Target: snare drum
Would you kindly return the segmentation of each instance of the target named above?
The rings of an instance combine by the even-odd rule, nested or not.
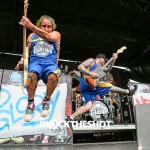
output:
[[[107,120],[109,117],[109,109],[106,103],[100,100],[96,101],[95,100],[93,106],[89,112],[91,114],[89,114],[94,121]]]

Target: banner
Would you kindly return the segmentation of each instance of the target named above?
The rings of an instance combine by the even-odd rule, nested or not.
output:
[[[137,83],[138,87],[134,95],[133,96],[133,101],[134,105],[138,105],[150,103],[150,84],[138,83],[138,85]],[[131,83],[131,86],[135,85],[133,84],[135,83]]]
[[[28,100],[27,93],[26,89],[21,85],[23,84],[22,77],[22,72],[6,70],[4,72],[1,88],[0,95],[0,144],[32,144],[60,144],[64,143],[64,144],[68,143],[68,144],[72,143],[72,134],[70,128],[62,125],[65,121],[65,115],[71,113],[71,106],[68,104],[71,104],[71,78],[65,75],[61,76],[59,83],[51,97],[50,102],[50,114],[47,118],[41,117],[42,101],[46,93],[46,88],[45,84],[41,81],[39,81],[34,100],[35,102],[35,110],[33,120],[30,122],[25,122],[23,119],[26,109]],[[42,126],[43,122],[49,122],[47,123],[54,122],[49,126]],[[59,122],[62,124],[57,124]]]

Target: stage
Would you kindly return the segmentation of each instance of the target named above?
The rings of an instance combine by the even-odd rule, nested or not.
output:
[[[129,124],[125,125],[125,124],[120,125],[122,124],[116,125],[112,125],[104,127],[97,127],[96,124],[92,127],[94,128],[89,128],[89,125],[88,125],[84,127],[80,127],[74,126],[73,129],[73,133],[92,133],[107,132],[121,131],[130,130],[134,130],[136,129],[136,125],[134,124]]]
[[[144,92],[150,87],[149,85],[138,84],[138,92],[133,96],[134,101],[129,96],[120,97],[118,105],[120,109],[121,119],[121,124],[115,124],[115,120],[112,115],[111,104],[107,103],[109,99],[107,97],[103,100],[96,101],[93,108],[92,106],[92,111],[78,118],[79,124],[74,125],[72,130],[67,126],[65,126],[65,116],[71,115],[72,111],[77,109],[83,104],[79,103],[82,101],[75,101],[72,99],[71,84],[72,79],[70,76],[62,75],[59,81],[59,83],[52,96],[50,102],[50,115],[46,118],[42,118],[40,114],[41,112],[41,105],[43,98],[45,90],[45,85],[41,82],[38,83],[37,91],[35,95],[35,103],[36,107],[35,112],[35,116],[31,122],[24,122],[22,118],[25,112],[27,103],[27,96],[26,89],[22,87],[23,76],[22,72],[10,70],[0,70],[1,75],[0,76],[3,77],[0,93],[2,99],[0,102],[0,112],[2,115],[0,121],[0,147],[6,147],[9,149],[18,149],[24,149],[28,147],[28,149],[47,149],[49,148],[56,149],[106,149],[116,150],[131,149],[132,150],[137,149],[137,142],[144,147],[148,146],[149,142],[149,127],[148,125],[150,121],[148,119],[149,113],[149,109],[150,105],[146,104],[150,102],[149,97],[149,93]],[[50,127],[44,126],[41,127],[41,122],[46,122],[48,123],[56,119],[60,124],[54,124]],[[136,110],[136,117],[138,123],[139,124],[135,123],[134,114],[132,113]],[[138,104],[139,108],[137,110],[134,108]],[[144,119],[142,114],[146,114]],[[139,136],[143,134],[143,133],[147,136]],[[97,122],[102,122],[101,124],[97,124]],[[142,134],[138,134],[138,139],[137,136],[137,132]],[[134,107],[132,103],[136,104]],[[144,122],[140,120],[145,119]],[[108,123],[107,121],[113,121]],[[144,144],[143,141],[147,141]],[[90,124],[92,121],[92,125]]]
[[[131,141],[127,141],[125,142],[113,142],[97,143],[91,143],[81,144],[65,145],[55,145],[47,146],[49,145],[45,146],[47,145],[41,146],[34,146],[36,145],[30,146],[17,146],[7,147],[7,150],[27,150],[25,149],[32,150],[47,150],[51,149],[56,150],[82,150],[80,149],[85,150],[92,150],[90,149],[95,150],[137,150],[137,142]],[[1,147],[2,149],[5,147]]]

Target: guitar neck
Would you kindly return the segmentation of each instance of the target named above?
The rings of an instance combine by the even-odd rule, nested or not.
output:
[[[23,27],[23,49],[25,52],[26,46],[26,27]],[[25,57],[27,56],[24,55],[24,59],[27,59]]]
[[[23,56],[25,60],[26,58],[27,57],[25,53],[27,52],[25,52],[26,48],[26,45],[27,47],[26,42],[26,27],[24,25],[23,30],[23,49],[24,51]],[[27,11],[28,5],[26,0],[24,8],[24,16],[27,17]]]
[[[104,65],[103,67],[102,65],[102,70],[103,70],[112,62],[113,58],[112,56]]]
[[[113,58],[112,56],[104,65],[103,67],[102,65],[102,70],[103,70],[112,62]],[[126,49],[128,48],[125,46],[124,46],[117,50],[118,51],[114,54],[118,54],[121,53]]]
[[[104,65],[103,67],[102,65],[102,70],[103,70],[112,62],[113,58],[112,56]],[[115,54],[119,54],[118,50]]]

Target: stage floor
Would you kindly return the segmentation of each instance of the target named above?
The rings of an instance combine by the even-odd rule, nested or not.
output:
[[[49,145],[41,146],[16,146],[8,147],[5,149],[10,150],[27,150],[25,149],[32,150],[50,150],[48,149],[57,150],[92,150],[90,149],[95,150],[137,150],[137,142],[133,141],[129,141],[124,142],[111,142],[107,143],[109,142],[103,143],[89,143],[81,144],[65,145],[59,145],[47,146]],[[0,149],[4,149],[4,147],[0,147]]]
[[[122,124],[118,125],[112,125],[104,127],[97,127],[95,123],[94,125],[96,126],[90,127],[88,125],[83,127],[79,127],[77,126],[73,127],[73,133],[93,133],[102,132],[117,131],[131,130],[135,130],[136,128],[135,124],[128,124],[124,125],[126,124],[120,125]]]

